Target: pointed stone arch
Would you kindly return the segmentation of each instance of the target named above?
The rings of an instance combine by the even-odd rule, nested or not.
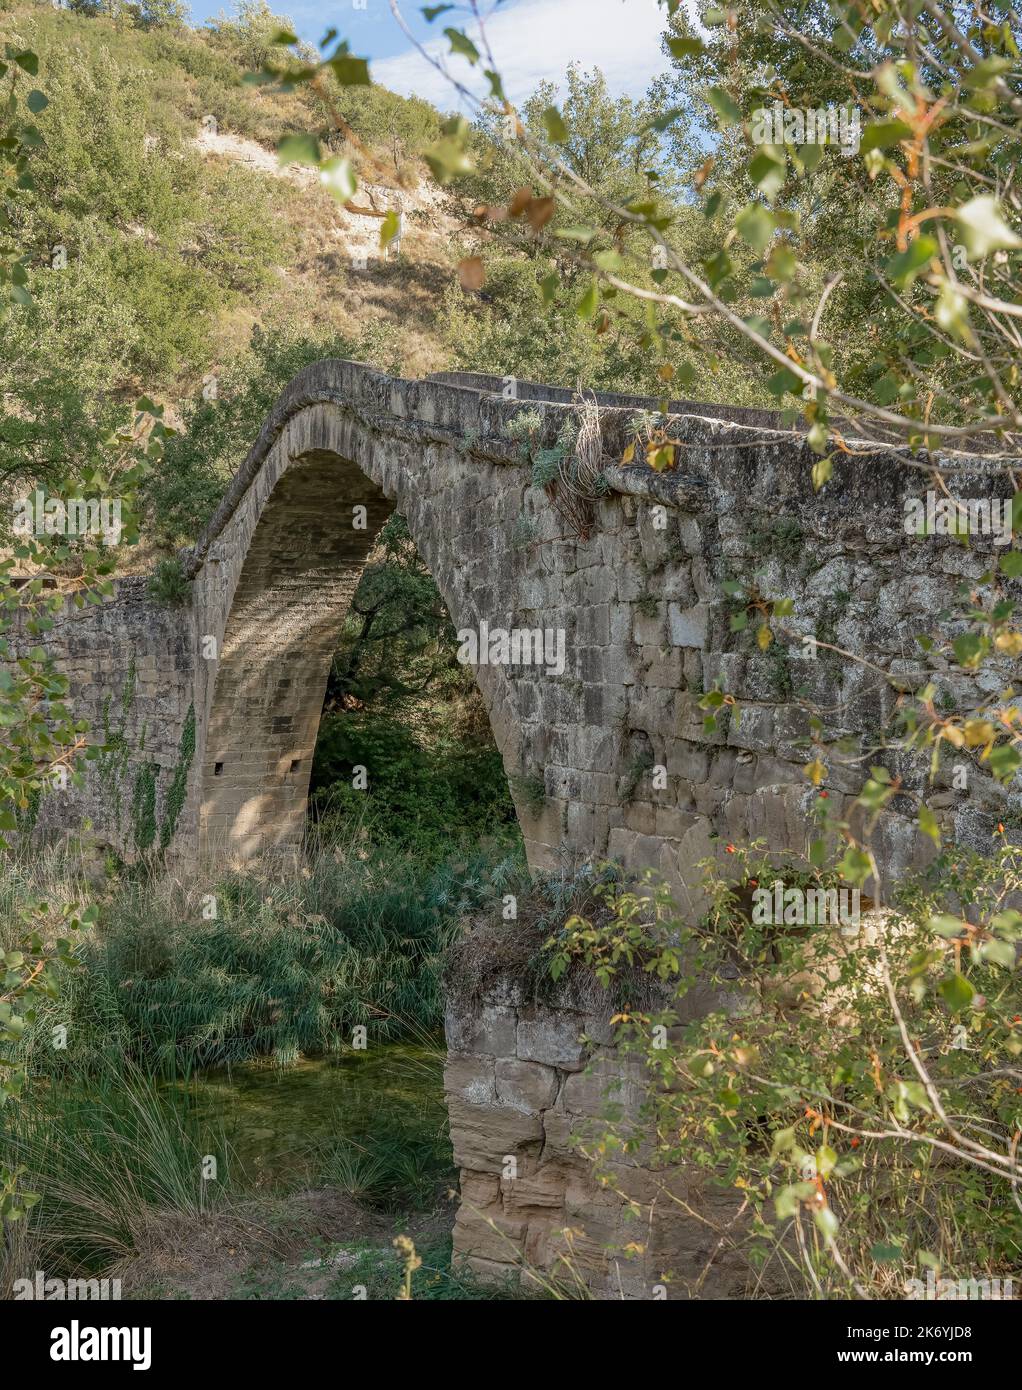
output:
[[[188,561],[196,580],[201,701],[196,830],[200,852],[245,857],[299,839],[304,822],[312,759],[330,665],[344,619],[375,539],[388,516],[398,508],[457,628],[478,626],[481,615],[491,619],[499,584],[494,569],[520,506],[523,480],[518,470],[478,463],[454,451],[444,436],[423,426],[421,401],[406,430],[394,429],[394,401],[365,400],[372,388],[389,389],[389,379],[348,363],[321,363],[298,377],[270,420],[213,523]],[[476,672],[496,743],[510,773],[521,756],[505,671],[497,666]],[[387,429],[379,428],[373,406],[387,411]]]

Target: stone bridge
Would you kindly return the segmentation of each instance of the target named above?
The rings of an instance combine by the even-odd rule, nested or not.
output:
[[[983,574],[992,547],[980,537],[969,549],[946,537],[905,537],[904,499],[921,493],[926,477],[881,445],[844,460],[819,496],[811,485],[812,452],[770,412],[675,402],[670,406],[678,463],[669,474],[622,463],[636,411],[657,403],[620,394],[599,397],[603,460],[600,494],[581,529],[533,479],[529,453],[552,445],[574,407],[570,394],[524,382],[460,375],[400,381],[358,364],[329,360],[300,372],[274,408],[207,530],[184,560],[192,591],[185,606],[163,607],[148,596],[144,579],[121,580],[112,599],[82,613],[68,608],[49,638],[53,656],[70,677],[75,707],[111,745],[79,790],[44,798],[43,826],[75,827],[88,817],[95,834],[129,855],[161,846],[179,858],[226,852],[241,859],[300,835],[327,674],[343,618],[376,535],[393,508],[401,512],[458,629],[561,633],[564,669],[545,664],[482,664],[476,674],[534,868],[565,856],[603,856],[660,869],[684,893],[693,866],[723,840],[764,835],[774,846],[801,850],[807,839],[809,723],[800,695],[827,711],[822,739],[868,738],[887,726],[897,696],[879,677],[804,638],[913,667],[916,634],[947,603],[952,586]],[[723,582],[755,573],[762,592],[796,599],[789,637],[760,652],[750,630],[736,634]],[[936,800],[958,840],[981,842],[1006,805],[1003,790],[977,770],[966,795],[946,787]],[[880,853],[896,871],[922,852],[911,819],[892,815],[881,832]],[[716,685],[738,698],[743,713],[707,733],[699,698]],[[828,786],[837,797],[857,789],[858,765],[834,759]],[[948,698],[966,698],[968,677],[947,673]],[[1009,480],[987,477],[973,489],[1010,495]],[[530,439],[523,444],[508,426],[530,413]]]
[[[698,895],[696,864],[733,840],[764,837],[774,850],[805,850],[813,791],[804,774],[815,736],[829,768],[828,787],[839,807],[862,779],[856,748],[875,745],[899,698],[888,681],[839,653],[857,653],[910,674],[919,661],[916,633],[929,630],[957,586],[976,583],[991,565],[992,542],[905,534],[905,501],[925,490],[928,477],[890,447],[866,445],[842,460],[818,496],[810,483],[814,454],[772,413],[675,402],[669,409],[678,466],[664,474],[623,462],[635,413],[656,403],[617,395],[598,400],[602,477],[590,501],[533,483],[533,463],[579,411],[568,394],[527,383],[458,375],[404,382],[351,362],[325,361],[299,374],[278,402],[204,535],[184,559],[191,590],[184,606],[160,606],[140,578],[121,580],[112,599],[81,613],[68,607],[48,638],[54,660],[69,675],[75,707],[107,745],[79,788],[43,798],[40,830],[84,828],[129,856],[163,850],[190,865],[223,853],[242,859],[300,836],[327,674],[344,615],[375,537],[392,509],[400,510],[459,630],[552,633],[554,661],[480,664],[476,675],[511,785],[532,867],[603,855],[661,870],[689,909]],[[600,1071],[624,1079],[627,1107],[641,1105],[642,1083],[612,1051],[605,1001],[570,994],[540,1004],[513,977],[449,1011],[447,1088],[462,1194],[454,1247],[481,1275],[556,1264],[563,1227],[584,1230],[575,1250],[593,1287],[609,1296],[650,1297],[667,1271],[702,1272],[717,1242],[710,1225],[689,1219],[652,1223],[642,1258],[623,1266],[605,1253],[636,1238],[612,1195],[597,1188],[569,1138],[602,1109]],[[966,784],[947,767],[927,799],[951,838],[984,848],[998,819],[1017,825],[1021,803],[969,759]],[[787,632],[761,651],[725,584],[754,576],[761,593],[796,600]],[[877,856],[896,876],[933,849],[916,831],[911,797],[880,825]],[[967,709],[975,679],[954,665],[938,673],[941,701]],[[701,697],[716,687],[736,697],[742,713],[707,727]],[[989,474],[956,483],[961,496],[1011,496],[1010,480]],[[884,753],[889,768],[920,789],[926,769]],[[741,1272],[726,1271],[703,1294],[741,1292]],[[685,1187],[686,1201],[712,1213],[707,1194]],[[814,728],[804,700],[821,711]]]

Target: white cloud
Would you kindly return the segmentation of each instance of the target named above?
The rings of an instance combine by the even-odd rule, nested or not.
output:
[[[614,94],[642,95],[651,78],[670,67],[661,50],[660,38],[666,24],[666,11],[654,0],[524,0],[506,10],[498,10],[487,24],[487,35],[510,99],[520,103],[544,78],[560,84],[568,64],[575,60],[585,68],[601,67]],[[459,105],[456,91],[416,50],[371,63],[373,80],[401,94],[422,96],[444,110]],[[489,87],[474,68],[456,54],[449,61],[449,71],[472,90],[484,95]],[[442,38],[426,45],[431,53],[442,56],[448,53],[449,42]]]

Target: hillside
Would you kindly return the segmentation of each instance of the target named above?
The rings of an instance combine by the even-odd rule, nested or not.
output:
[[[734,357],[725,335],[717,352],[696,351],[680,331],[663,336],[654,355],[641,307],[623,300],[595,321],[579,308],[590,280],[564,239],[561,213],[547,226],[500,239],[473,210],[508,201],[530,176],[515,150],[482,125],[473,130],[475,172],[452,188],[436,184],[422,156],[438,138],[442,117],[430,104],[371,86],[340,86],[328,75],[316,87],[251,81],[280,50],[269,42],[281,23],[261,0],[243,0],[237,16],[193,30],[169,12],[154,20],[57,10],[39,0],[0,0],[0,38],[13,49],[30,48],[39,55],[38,87],[48,102],[39,113],[31,192],[19,203],[19,243],[29,248],[30,305],[7,325],[0,369],[0,479],[20,492],[57,477],[68,459],[81,476],[99,465],[109,430],[125,423],[142,394],[157,402],[179,432],[147,486],[144,542],[129,562],[135,569],[197,534],[283,385],[303,364],[329,355],[355,358],[410,377],[448,368],[494,371],[550,382],[656,393],[662,389],[665,357],[677,358],[676,384],[696,398],[763,404],[763,389]],[[625,199],[641,195],[650,119],[664,98],[611,99],[601,74],[570,70],[567,112],[579,132],[579,158]],[[278,159],[278,143],[292,135],[315,137],[323,151],[350,159],[360,183],[353,197],[336,200],[320,182],[318,169]],[[686,207],[680,181],[678,233],[700,256],[713,254],[716,233],[697,210]],[[486,279],[482,289],[461,288],[456,266],[469,253],[483,256]],[[380,225],[388,210],[403,213],[403,235],[380,253]],[[525,121],[540,125],[544,96],[523,108]]]

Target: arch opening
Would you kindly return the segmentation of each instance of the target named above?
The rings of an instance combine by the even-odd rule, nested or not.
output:
[[[314,451],[293,461],[264,502],[241,569],[223,635],[213,693],[203,767],[199,821],[201,850],[249,858],[267,849],[297,841],[304,826],[311,767],[329,671],[343,619],[357,587],[374,540],[394,507],[383,491],[354,464],[332,453]]]
[[[428,559],[384,490],[355,463],[330,450],[318,449],[291,458],[275,483],[265,488],[229,603],[212,694],[201,776],[198,843],[206,858],[251,859],[269,850],[298,845],[307,827],[311,787],[317,789],[315,816],[337,823],[366,804],[362,797],[333,796],[360,755],[348,756],[357,719],[386,726],[370,733],[367,742],[392,741],[379,751],[390,766],[410,751],[426,806],[419,812],[413,779],[388,801],[413,818],[433,818],[441,835],[446,824],[442,796],[432,797],[439,783],[447,797],[464,801],[470,822],[473,808],[513,824],[516,816],[483,685],[454,662],[456,643],[448,598],[439,591]],[[348,617],[365,633],[372,600],[355,602],[359,586],[383,564],[369,562],[384,532],[400,536],[410,585],[431,591],[422,607],[437,639],[433,687],[422,693],[433,704],[448,699],[461,708],[431,722],[445,726],[441,738],[417,737],[429,722],[412,686],[410,704],[380,702],[372,693],[380,675],[347,660],[342,672],[335,665]],[[428,764],[431,758],[447,760],[441,777]],[[371,639],[391,637],[386,621]],[[459,783],[458,753],[467,764]],[[457,721],[460,739],[449,740]]]

